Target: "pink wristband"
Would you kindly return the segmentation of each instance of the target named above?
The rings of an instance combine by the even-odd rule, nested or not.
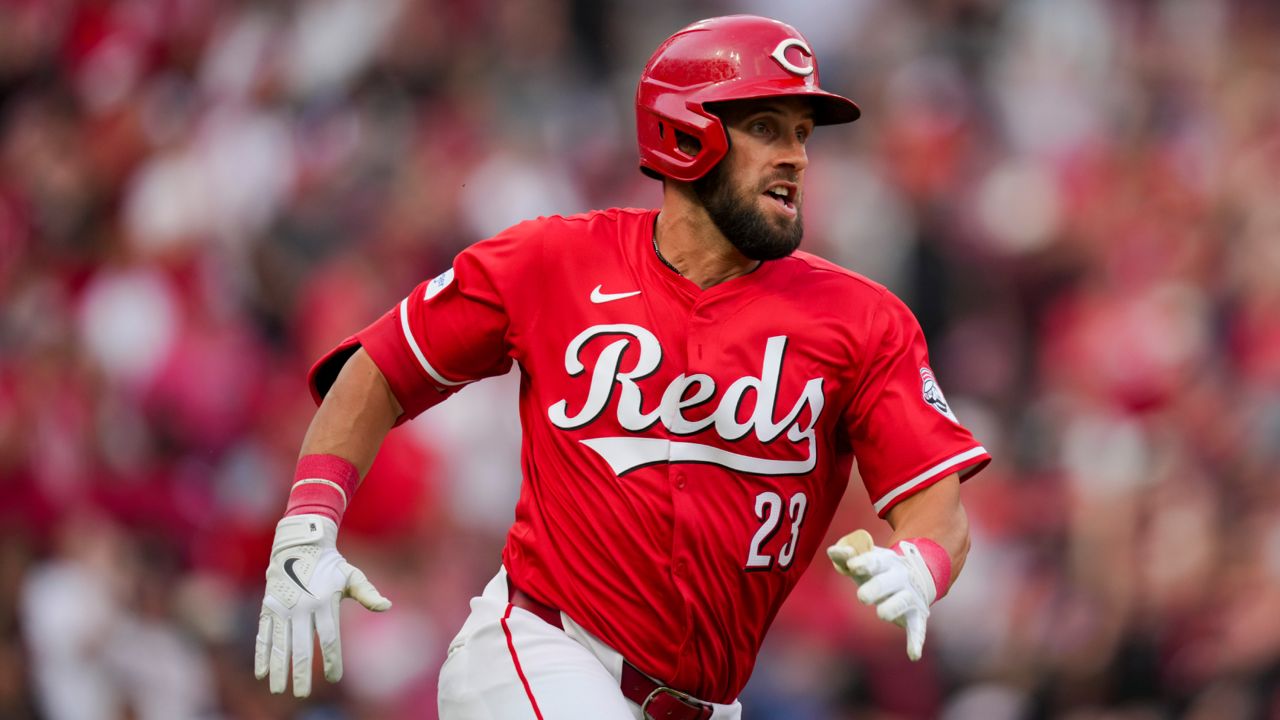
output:
[[[929,570],[935,585],[936,592],[935,603],[943,597],[949,589],[951,574],[951,559],[949,553],[937,543],[930,539],[919,537],[906,540],[916,546],[924,560]],[[901,554],[900,541],[892,546],[893,551]]]
[[[328,517],[340,525],[343,514],[359,483],[359,472],[352,463],[336,455],[322,454],[310,454],[299,460],[284,516],[289,516],[301,514],[318,514]]]

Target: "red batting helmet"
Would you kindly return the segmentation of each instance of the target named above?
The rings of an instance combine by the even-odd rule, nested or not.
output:
[[[641,75],[636,96],[637,128],[641,170],[685,182],[697,180],[718,163],[728,151],[728,137],[720,119],[706,108],[708,104],[725,101],[799,95],[812,100],[816,125],[852,122],[860,116],[860,109],[851,100],[819,89],[817,59],[804,37],[790,25],[770,19],[746,14],[701,20],[675,33],[656,50]],[[701,150],[690,156],[677,146],[677,130],[699,141]]]

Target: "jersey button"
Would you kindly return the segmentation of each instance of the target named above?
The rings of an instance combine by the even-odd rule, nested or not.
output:
[[[684,560],[680,560],[675,563],[674,568],[674,574],[678,576],[684,576],[686,569],[686,564]]]
[[[678,472],[675,477],[675,487],[678,489],[684,489],[686,485],[686,475],[682,472]]]

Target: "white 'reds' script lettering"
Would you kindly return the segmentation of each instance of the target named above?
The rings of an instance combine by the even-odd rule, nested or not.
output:
[[[629,436],[592,438],[580,441],[604,458],[616,474],[621,475],[637,467],[662,462],[694,462],[709,463],[744,472],[768,475],[786,475],[810,472],[816,465],[815,428],[824,405],[823,378],[809,379],[792,407],[780,420],[774,420],[787,341],[786,335],[768,338],[759,377],[746,376],[731,382],[713,413],[697,421],[686,418],[683,411],[709,401],[717,391],[714,380],[706,374],[678,375],[663,391],[657,406],[645,412],[643,392],[636,381],[652,375],[662,362],[662,348],[656,337],[645,328],[626,323],[590,327],[571,341],[566,350],[565,367],[571,377],[582,375],[587,369],[579,356],[586,343],[599,336],[620,336],[601,351],[592,370],[587,399],[576,413],[569,415],[568,400],[559,400],[547,409],[550,421],[565,430],[585,427],[604,413],[616,388],[618,392],[617,417],[620,427],[631,433],[643,432],[658,422],[674,435],[691,435],[711,428],[726,441],[739,440],[752,432],[761,443],[773,442],[784,433],[792,444],[808,443],[804,460],[784,460],[743,455],[710,445],[657,438]],[[755,406],[746,422],[739,421],[739,411],[749,390],[755,390]],[[633,367],[623,370],[621,360],[634,343],[640,351]],[[807,422],[801,428],[800,417],[806,406],[810,410]]]

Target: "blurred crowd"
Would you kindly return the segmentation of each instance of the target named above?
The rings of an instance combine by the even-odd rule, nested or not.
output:
[[[901,630],[878,622],[819,557],[776,623],[744,698],[747,719],[1280,718],[1280,269],[1280,7],[1268,0],[812,0],[784,3],[747,0],[0,0],[0,718],[65,720],[435,718],[435,674],[471,597],[495,571],[519,483],[514,378],[486,381],[392,434],[343,524],[343,550],[396,604],[386,615],[344,611],[345,679],[304,701],[272,696],[252,676],[252,646],[267,554],[312,405],[303,381],[312,360],[446,266],[459,249],[527,216],[659,203],[659,185],[637,172],[631,94],[646,57],[667,34],[700,17],[747,11],[786,19],[808,36],[821,61],[823,84],[860,102],[863,120],[814,135],[806,184],[806,247],[889,286],[914,308],[930,339],[934,367],[958,414],[998,459],[964,489],[974,547],[960,582],[934,612],[923,662],[907,663]],[[886,536],[855,476],[832,536],[865,524]]]

